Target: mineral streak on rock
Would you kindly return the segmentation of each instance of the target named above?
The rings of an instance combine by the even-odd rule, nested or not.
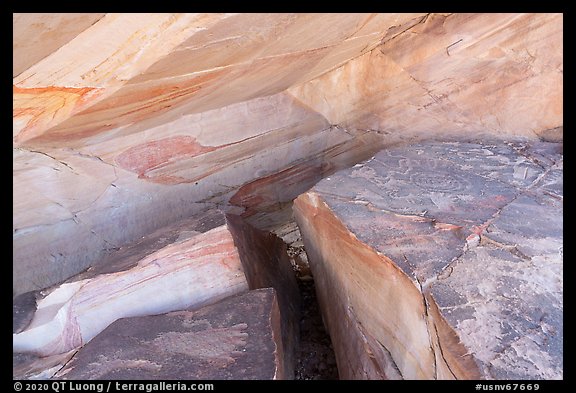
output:
[[[65,379],[178,379],[182,380],[241,379],[283,379],[284,363],[278,305],[275,291],[270,288],[251,291],[247,293],[231,297],[196,311],[182,310],[161,315],[118,319],[78,352],[76,356],[55,377]]]
[[[251,224],[261,229],[274,230],[277,222],[285,222],[285,217],[291,217],[291,203],[299,195],[310,188],[324,177],[340,169],[345,168],[370,157],[382,147],[382,141],[377,133],[357,131],[353,133],[334,126],[322,132],[319,147],[310,156],[287,168],[270,175],[258,178],[242,186],[231,196],[229,203],[246,209],[241,215]],[[309,141],[306,145],[313,143]]]
[[[491,138],[559,141],[563,139],[563,13],[121,13],[77,14],[15,13],[13,19],[13,295],[15,299],[13,330],[19,348],[46,354],[69,350],[115,319],[108,310],[132,310],[131,297],[142,312],[169,312],[155,303],[171,295],[177,307],[189,307],[190,287],[203,288],[191,297],[230,294],[268,284],[277,289],[282,329],[291,305],[280,291],[283,272],[250,265],[250,246],[239,258],[225,259],[242,247],[219,230],[228,224],[208,221],[203,228],[185,224],[166,233],[150,233],[214,207],[238,214],[257,229],[276,231],[292,218],[292,200],[338,170],[351,167],[386,147],[426,140],[478,140],[486,143],[416,145],[408,150],[390,150],[367,164],[348,170],[348,180],[333,176],[334,190],[325,182],[296,208],[303,214],[317,214],[317,222],[308,222],[308,247],[320,240],[334,249],[310,249],[316,260],[335,260],[332,266],[314,268],[326,276],[320,295],[333,336],[346,343],[338,358],[343,377],[430,378],[517,375],[557,376],[558,357],[551,352],[548,363],[533,364],[535,348],[514,346],[515,354],[524,358],[513,371],[511,352],[502,353],[498,361],[474,349],[488,332],[449,314],[454,295],[439,284],[467,275],[457,272],[467,259],[512,258],[528,270],[543,265],[535,281],[516,283],[528,291],[561,291],[562,223],[556,213],[563,208],[562,155],[555,143],[488,143]],[[49,375],[62,358],[50,360],[50,371],[41,371],[43,360],[18,355],[19,375]],[[546,332],[561,332],[556,313],[545,311]],[[501,327],[522,330],[528,323],[520,314]],[[492,264],[485,277],[501,277],[507,262]],[[245,241],[273,247],[281,243],[263,241],[247,229]],[[470,288],[449,284],[462,299],[471,299]],[[542,346],[558,347],[558,342],[524,334]],[[291,354],[290,335],[283,337],[285,358]],[[209,259],[218,269],[195,269],[201,264]],[[222,250],[209,242],[221,240],[228,237]],[[538,313],[516,308],[539,322]],[[218,292],[225,280],[235,290]],[[561,305],[558,296],[537,296]],[[202,251],[189,249],[201,237]],[[386,309],[374,320],[368,321],[379,307]],[[491,296],[493,289],[487,286],[481,295]],[[283,259],[273,252],[268,262]],[[243,277],[248,270],[261,276]],[[404,319],[391,323],[390,314]]]
[[[562,347],[562,156],[558,144],[538,142],[489,143],[429,142],[381,151],[373,159],[325,179],[295,201],[295,213],[311,263],[323,311],[334,344],[341,378],[417,378],[560,379],[563,374]]]
[[[118,13],[104,15],[87,29],[42,60],[24,70],[14,78],[14,85],[20,88],[60,86],[96,86],[104,93],[88,101],[79,113],[66,112],[48,122],[58,110],[50,96],[35,99],[25,97],[16,107],[28,107],[34,103],[44,111],[32,135],[23,123],[14,127],[15,143],[48,143],[69,144],[101,134],[114,135],[117,130],[135,123],[160,120],[166,115],[177,116],[184,112],[201,112],[281,92],[293,85],[307,81],[377,46],[383,33],[390,27],[417,18],[423,14],[331,14],[281,13],[261,15],[246,13],[235,14],[219,13],[187,13],[143,14]],[[30,39],[24,33],[33,29],[29,25],[52,19],[37,13],[34,17],[14,19],[20,35],[15,38],[15,46]],[[19,57],[27,56],[26,50],[18,51]],[[63,35],[62,28],[53,35]]]
[[[30,138],[40,133],[45,129],[71,116],[86,106],[91,100],[95,99],[102,93],[102,89],[87,87],[76,88],[70,87],[51,86],[47,87],[23,88],[17,86],[13,86],[13,116],[15,125],[21,125],[22,129],[18,135],[18,139],[23,138]]]
[[[343,65],[306,83],[291,87],[288,91],[310,107],[322,114],[333,124],[338,124],[348,128],[375,129],[386,135],[388,140],[406,141],[415,138],[428,138],[450,134],[455,137],[473,138],[480,132],[485,136],[522,135],[531,138],[538,136],[557,141],[562,139],[563,89],[563,15],[559,13],[459,13],[444,14],[432,13],[414,20],[417,24],[407,24],[393,37],[384,38],[378,48],[355,58]]]

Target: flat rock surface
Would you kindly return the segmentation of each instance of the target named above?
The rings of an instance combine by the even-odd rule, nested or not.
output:
[[[545,237],[547,231],[561,243],[562,215],[562,159],[560,145],[552,143],[493,145],[484,145],[469,143],[423,143],[397,149],[383,150],[368,162],[342,172],[321,182],[314,188],[358,236],[360,240],[384,252],[409,275],[425,280],[445,269],[452,259],[462,254],[463,238],[482,230],[489,225],[517,225],[510,236],[525,238],[537,230]],[[537,221],[529,224],[526,220],[513,220],[518,213]],[[506,220],[509,210],[519,207],[522,203],[526,205]],[[369,230],[391,223],[392,227],[384,231]],[[548,209],[553,216],[536,214]],[[432,255],[429,248],[432,243],[438,245]]]
[[[81,349],[73,359],[55,377],[66,379],[134,379],[139,380],[162,379],[282,379],[282,350],[279,315],[275,291],[271,289],[260,289],[228,298],[216,304],[194,311],[179,311],[161,315],[120,319],[115,322]]]
[[[325,179],[312,189],[357,239],[394,262],[425,296],[428,308],[435,307],[473,357],[482,378],[507,379],[560,379],[563,375],[563,275],[562,237],[563,219],[562,144],[538,142],[483,143],[425,142],[381,151],[373,159]]]

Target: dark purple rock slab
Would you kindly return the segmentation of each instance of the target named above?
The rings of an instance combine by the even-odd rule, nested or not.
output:
[[[161,315],[121,319],[116,321],[82,348],[70,362],[55,377],[64,379],[132,379],[141,380],[164,379],[170,380],[283,379],[283,352],[280,331],[280,319],[275,291],[269,288],[256,290],[228,298],[216,304],[194,311],[179,311]]]
[[[563,253],[563,166],[562,145],[557,143],[516,141],[487,143],[427,142],[383,150],[367,161],[322,180],[311,191],[317,193],[354,236],[391,260],[409,276],[428,298],[435,301],[443,317],[472,355],[484,378],[492,379],[558,379],[563,377]]]
[[[282,239],[271,233],[254,228],[239,216],[227,215],[226,219],[242,262],[247,281],[250,289],[267,288],[275,288],[278,298],[278,304],[282,319],[281,324],[284,353],[286,361],[284,373],[287,378],[293,379],[296,353],[296,349],[299,339],[300,301],[300,295],[296,278],[287,251],[287,246]]]
[[[383,150],[370,160],[325,179],[313,188],[361,240],[388,256],[409,275],[424,280],[439,273],[464,252],[470,236],[481,232],[500,211],[518,198],[521,193],[528,192],[537,183],[544,185],[542,190],[561,195],[563,170],[551,167],[560,159],[558,144],[540,142],[522,143],[518,142],[486,144],[451,142],[424,142],[418,144]],[[561,218],[551,225],[562,225]],[[546,220],[545,215],[531,220]],[[525,210],[527,215],[532,214],[530,210]]]

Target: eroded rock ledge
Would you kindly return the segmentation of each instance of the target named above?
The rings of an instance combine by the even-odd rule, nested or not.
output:
[[[13,296],[55,285],[87,269],[109,254],[158,229],[207,209],[230,204],[256,227],[269,230],[290,214],[290,202],[325,176],[369,158],[384,147],[429,138],[524,137],[563,140],[563,13],[554,13],[166,13],[126,13],[86,14],[14,13],[13,22]]]
[[[429,142],[381,151],[373,159],[325,179],[294,201],[294,212],[301,231],[315,279],[322,312],[334,345],[340,377],[346,379],[561,379],[563,375],[562,224],[562,173],[563,163],[561,145],[553,143],[453,143]]]

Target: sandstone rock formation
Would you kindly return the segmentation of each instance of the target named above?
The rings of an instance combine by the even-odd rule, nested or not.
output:
[[[402,32],[384,36],[379,47],[316,79],[288,90],[295,97],[324,116],[332,124],[337,124],[345,128],[376,130],[390,142],[444,136],[475,138],[480,134],[505,134],[556,139],[561,136],[563,105],[563,48],[561,40],[563,29],[563,16],[559,14],[429,14],[415,21],[394,28]]]
[[[443,134],[456,138],[485,133],[533,136],[562,131],[563,19],[562,14],[358,14],[14,14],[13,21],[14,251],[14,295],[50,286],[86,269],[114,249],[134,242],[148,233],[211,206],[227,204],[230,199],[259,228],[271,228],[290,214],[290,201],[325,175],[368,158],[386,144]]]
[[[281,321],[275,292],[272,288],[256,290],[234,296],[195,311],[179,311],[161,315],[120,319],[112,324],[93,340],[81,349],[69,363],[55,375],[55,379],[81,379],[85,380],[104,379],[121,380],[125,379],[140,380],[154,379],[167,380],[180,380],[195,379],[206,380],[229,379],[284,379],[285,362],[280,329]]]
[[[272,287],[276,292],[284,357],[282,376],[291,379],[297,335],[298,295],[287,261],[306,266],[305,250],[286,258],[285,244],[272,235],[293,224],[293,200],[327,177],[368,159],[381,150],[430,140],[494,142],[493,159],[505,178],[492,174],[489,183],[503,192],[480,209],[471,206],[470,218],[452,217],[450,210],[442,217],[481,222],[486,213],[507,205],[489,226],[493,236],[470,238],[467,243],[483,242],[465,257],[485,259],[490,267],[494,256],[486,250],[496,247],[535,262],[550,243],[538,240],[528,247],[515,233],[514,216],[533,221],[534,214],[551,214],[542,198],[559,197],[552,214],[562,210],[561,167],[538,140],[563,141],[563,15],[558,13],[473,14],[447,13],[194,13],[134,14],[126,13],[13,14],[13,330],[15,347],[35,353],[14,353],[14,377],[49,378],[88,340],[116,319],[201,307],[245,291]],[[350,359],[364,363],[367,374],[346,374],[342,377],[395,376],[422,378],[473,376],[474,372],[429,368],[430,359],[437,359],[424,347],[427,337],[420,321],[409,339],[415,339],[409,352],[413,359],[395,368],[375,366],[364,357],[366,346],[349,348]],[[462,239],[451,234],[471,229],[471,222],[450,224],[464,228],[429,228],[430,222],[388,217],[407,231],[443,231],[444,257],[422,269],[432,275]],[[425,310],[434,318],[434,303],[450,328],[459,324],[445,315],[452,303],[439,295],[449,290],[431,284],[429,307],[419,303],[417,282],[411,277],[413,316]],[[100,307],[114,300],[119,315],[104,314],[99,327],[79,316],[80,330],[64,334],[67,312],[88,316],[91,306]],[[504,354],[494,370],[486,371],[489,354],[472,359],[480,375],[501,378],[523,376],[524,371],[512,370]],[[149,304],[128,305],[131,292],[124,283],[163,295]],[[164,273],[180,268],[175,280],[197,277],[196,285],[181,289],[161,284]],[[526,146],[529,159],[511,174],[510,159],[521,147]],[[558,375],[558,359],[551,355],[538,376]],[[314,276],[324,291],[333,279],[316,269]],[[536,195],[523,191],[546,168]],[[43,343],[23,338],[44,326]],[[227,262],[213,254],[218,243],[229,251]],[[435,190],[433,204],[450,205],[437,194],[451,190]],[[389,358],[398,361],[398,350],[388,341]],[[106,297],[110,283],[121,291],[114,297]],[[471,288],[456,285],[467,300]],[[477,155],[471,154],[469,166],[477,166]],[[373,252],[372,245],[351,252]],[[178,256],[205,268],[202,272]],[[415,198],[413,203],[428,206],[426,200]],[[400,267],[403,260],[386,254]],[[502,139],[524,144],[504,145]],[[353,330],[361,342],[365,333]],[[410,181],[437,182],[416,177]]]
[[[384,150],[368,161],[324,179],[295,201],[295,213],[310,260],[324,317],[334,344],[340,376],[347,379],[561,379],[563,375],[562,173],[563,161],[559,144],[538,142],[525,144],[429,143]]]
[[[298,344],[299,338],[300,296],[296,280],[287,251],[287,244],[276,235],[255,229],[238,216],[228,215],[227,220],[242,262],[246,278],[250,289],[267,288],[272,288],[276,290],[276,295],[280,316],[279,325],[281,330],[278,334],[282,341],[283,355],[284,359],[282,372],[283,378],[294,379],[295,354]]]
[[[232,237],[225,224],[208,229],[216,223],[224,224],[224,214],[216,212],[207,220],[210,224],[201,232],[204,220],[187,220],[153,234],[139,243],[118,253],[113,260],[105,261],[82,275],[54,288],[43,298],[38,301],[34,316],[26,328],[13,336],[13,347],[15,352],[27,352],[42,356],[56,355],[78,348],[89,341],[118,318],[151,315],[192,308],[198,308],[249,289],[242,264]]]
[[[135,244],[119,250],[86,271],[59,285],[41,292],[29,292],[14,298],[13,347],[15,353],[28,355],[15,355],[15,376],[48,375],[50,370],[58,371],[74,352],[92,340],[117,319],[161,314],[172,311],[194,310],[244,292],[249,289],[276,288],[279,295],[273,294],[274,324],[282,361],[277,364],[279,378],[294,378],[294,356],[298,340],[299,294],[284,242],[276,236],[253,228],[237,216],[226,217],[221,211],[209,210],[202,214],[179,222],[148,235]]]

